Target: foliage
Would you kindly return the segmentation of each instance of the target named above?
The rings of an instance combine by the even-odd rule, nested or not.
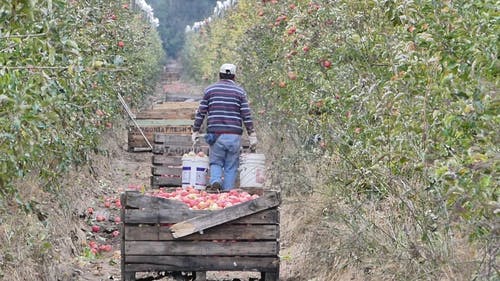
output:
[[[270,129],[266,132],[273,140],[273,152],[269,151],[273,165],[273,184],[279,185],[285,193],[327,192],[336,200],[362,207],[366,198],[383,205],[394,200],[400,217],[395,220],[397,236],[406,237],[404,241],[394,240],[405,245],[409,253],[413,245],[423,245],[436,266],[445,261],[450,249],[446,242],[458,231],[479,242],[495,241],[495,214],[499,211],[498,184],[498,95],[498,27],[494,1],[320,1],[297,0],[293,1],[240,1],[238,9],[195,34],[191,34],[183,55],[194,78],[212,80],[218,65],[226,61],[236,62],[241,70],[238,79],[247,89],[261,130]],[[416,271],[400,272],[419,276],[420,264],[415,263]],[[348,216],[363,217],[361,207]],[[489,271],[492,265],[488,263],[477,276]],[[443,245],[442,253],[433,248],[437,243]],[[321,177],[322,186],[315,186],[317,176]]]
[[[158,78],[163,58],[160,40],[156,31],[141,15],[128,7],[128,1],[71,1],[50,0],[20,1],[0,1],[0,85],[0,152],[0,193],[15,192],[11,182],[31,172],[37,172],[49,183],[73,165],[86,162],[88,153],[97,148],[97,136],[109,126],[121,109],[117,94],[121,94],[133,105],[140,101],[144,95],[152,90]]]

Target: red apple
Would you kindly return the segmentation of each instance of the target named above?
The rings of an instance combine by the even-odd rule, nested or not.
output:
[[[95,233],[100,231],[100,226],[96,225],[93,225],[92,228],[92,232],[94,232]]]
[[[326,68],[330,68],[332,63],[328,60],[326,60],[323,62],[323,66]]]
[[[123,41],[120,41],[117,43],[118,47],[123,48],[125,44],[124,43]]]
[[[202,201],[198,203],[196,207],[201,210],[203,210],[209,207],[209,204],[206,202]]]
[[[99,251],[108,252],[112,250],[112,246],[108,244],[104,245],[100,245],[98,249]]]
[[[99,116],[103,116],[105,114],[102,110],[98,109],[96,111],[96,115]]]
[[[297,78],[297,74],[291,71],[287,73],[287,74],[289,78],[289,79],[294,80],[298,79]]]

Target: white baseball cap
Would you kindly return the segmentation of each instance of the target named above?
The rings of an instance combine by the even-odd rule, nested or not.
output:
[[[220,73],[229,74],[235,75],[236,73],[236,66],[233,64],[226,63],[222,65],[220,69]]]

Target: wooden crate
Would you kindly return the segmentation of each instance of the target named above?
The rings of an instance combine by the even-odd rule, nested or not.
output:
[[[136,122],[139,126],[149,142],[152,144],[154,143],[154,134],[160,133],[163,134],[177,134],[191,136],[191,126],[193,125],[193,121],[189,119],[172,119],[168,120],[148,119],[137,119]],[[129,151],[133,151],[137,149],[145,148],[149,148],[148,144],[135,124],[131,123],[128,127],[128,147]]]
[[[151,188],[170,187],[180,187],[182,184],[182,155],[186,154],[192,151],[196,153],[202,151],[208,156],[209,147],[201,137],[198,145],[193,146],[192,143],[191,135],[184,135],[154,134],[153,148],[151,184]]]
[[[250,271],[261,272],[262,281],[279,281],[279,212],[280,196],[278,192],[267,191],[259,198],[217,211],[190,210],[185,204],[178,201],[148,196],[134,191],[127,191],[121,195],[122,209],[121,215],[122,221],[121,262],[122,280],[128,281],[135,280],[136,272],[180,272],[203,273],[195,280],[203,280],[204,273],[208,271]]]
[[[153,104],[150,109],[134,112],[136,122],[138,126],[132,122],[129,123],[128,128],[128,151],[144,151],[144,149],[150,149],[148,142],[152,145],[155,132],[156,133],[169,134],[176,134],[191,135],[191,128],[194,122],[195,112],[199,105],[199,102],[165,102],[158,104]]]

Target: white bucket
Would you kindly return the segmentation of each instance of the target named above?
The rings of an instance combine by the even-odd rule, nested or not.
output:
[[[265,180],[265,154],[249,153],[242,153],[240,156],[240,188],[256,187],[258,188],[263,187]]]
[[[205,156],[203,157],[191,154],[185,154],[182,158],[182,187],[186,188],[189,186],[193,187],[196,189],[205,189],[207,184],[207,180],[209,164],[209,158]]]

